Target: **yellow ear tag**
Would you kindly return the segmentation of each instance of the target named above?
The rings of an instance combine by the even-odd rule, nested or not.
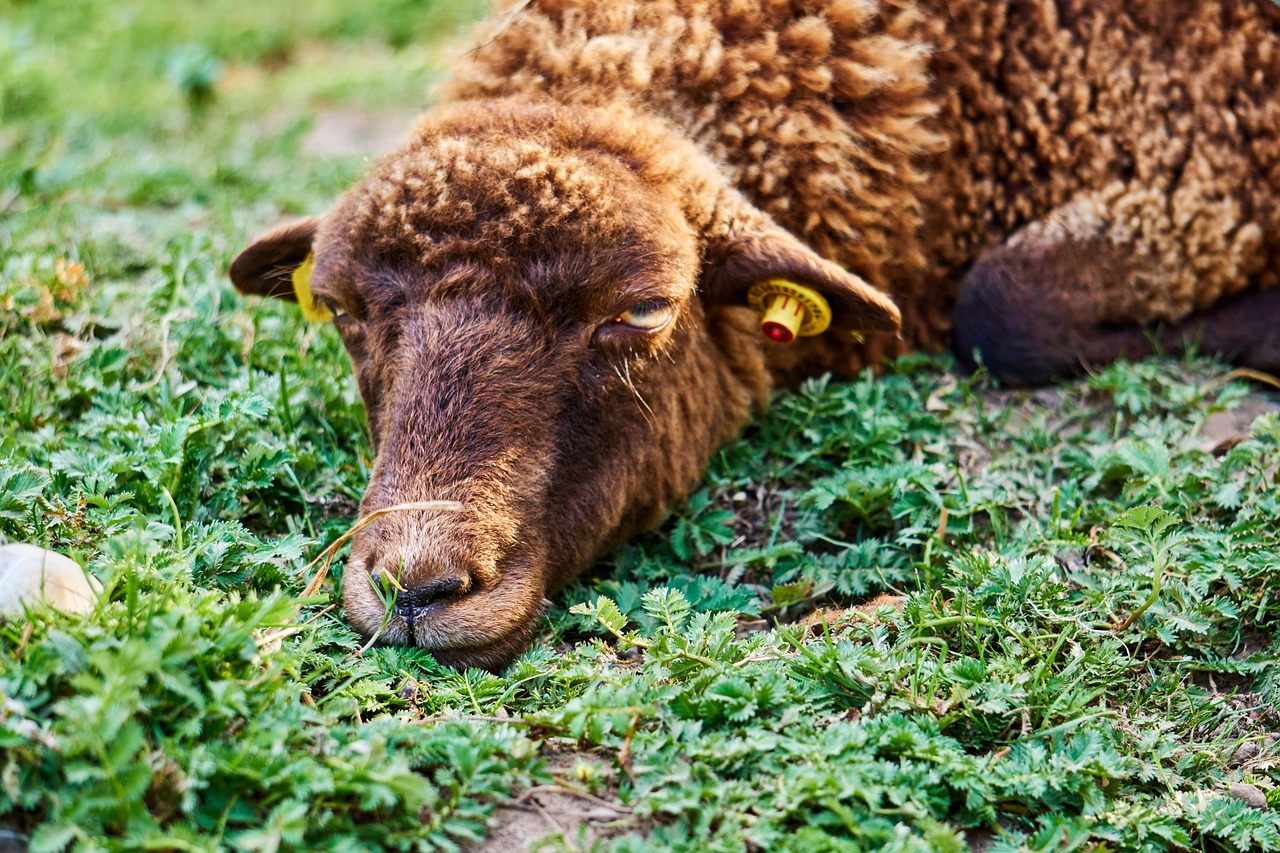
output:
[[[831,311],[827,300],[814,289],[781,279],[775,279],[756,283],[748,292],[748,302],[761,318],[761,332],[768,338],[776,342],[785,344],[790,343],[797,337],[807,337],[819,335],[829,327],[831,320]]]
[[[311,291],[311,277],[315,264],[313,254],[308,254],[305,260],[294,271],[292,275],[292,282],[295,295],[303,317],[310,322],[327,322],[333,318],[332,312],[325,306],[315,301]]]

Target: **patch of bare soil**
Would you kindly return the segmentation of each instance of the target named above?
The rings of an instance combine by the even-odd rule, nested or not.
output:
[[[1257,417],[1270,412],[1280,412],[1280,401],[1259,395],[1245,399],[1236,408],[1211,415],[1201,427],[1200,432],[1205,440],[1202,449],[1214,453],[1224,452],[1249,437],[1252,424]]]
[[[630,809],[616,801],[616,774],[612,767],[598,756],[582,751],[553,752],[546,761],[557,783],[537,786],[520,793],[497,809],[489,822],[488,834],[481,844],[467,848],[468,853],[524,853],[545,847],[549,849],[589,850],[600,840],[645,830]],[[582,777],[599,781],[594,793],[587,793]]]

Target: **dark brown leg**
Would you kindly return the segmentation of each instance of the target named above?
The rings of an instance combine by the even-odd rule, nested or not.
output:
[[[1280,287],[1266,290],[1251,290],[1226,298],[1176,325],[1161,337],[1162,342],[1168,342],[1173,349],[1192,344],[1201,352],[1220,355],[1240,365],[1274,374],[1280,374]]]
[[[1122,322],[1124,306],[1117,306],[1114,294],[1126,287],[1136,290],[1152,286],[1151,274],[1128,254],[1103,240],[1028,241],[1000,247],[986,253],[968,273],[959,291],[955,311],[955,345],[960,361],[973,368],[978,360],[992,373],[1011,384],[1038,384],[1080,372],[1083,367],[1107,363],[1122,357],[1140,358],[1152,353],[1156,348],[1142,324]]]
[[[1039,384],[1122,358],[1142,358],[1159,349],[1173,353],[1193,344],[1203,353],[1220,355],[1242,365],[1269,372],[1280,372],[1280,289],[1249,290],[1226,299],[1177,323],[1136,322],[1168,281],[1143,259],[1105,240],[1019,241],[990,251],[969,271],[958,294],[955,312],[955,336],[958,358],[972,368],[978,359],[992,373],[1012,384]]]

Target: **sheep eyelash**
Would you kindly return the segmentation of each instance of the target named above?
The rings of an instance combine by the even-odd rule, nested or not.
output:
[[[337,320],[351,317],[350,313],[334,300],[328,297],[316,297],[316,302],[328,309],[332,316],[332,321],[336,322]]]

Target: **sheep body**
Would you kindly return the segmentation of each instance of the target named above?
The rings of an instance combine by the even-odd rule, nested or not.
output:
[[[1280,36],[1265,0],[535,0],[509,4],[447,84],[444,102],[423,117],[409,143],[374,166],[327,214],[275,229],[242,252],[229,272],[243,292],[287,297],[291,272],[312,257],[310,292],[331,309],[354,365],[377,455],[361,510],[367,514],[412,500],[455,500],[463,507],[447,517],[394,512],[355,536],[343,582],[346,614],[358,631],[388,642],[418,643],[453,665],[501,667],[527,644],[550,595],[626,537],[654,525],[687,494],[716,448],[737,433],[776,382],[829,370],[846,373],[912,348],[977,350],[997,375],[1030,383],[1121,356],[1189,340],[1257,367],[1280,369]],[[832,328],[787,346],[764,339],[747,299],[751,286],[781,278],[816,289],[831,303]],[[391,615],[377,586],[390,576],[401,589]]]
[[[953,303],[964,273],[983,252],[1004,242],[1101,241],[1144,260],[1142,274],[1080,283],[1073,299],[1089,303],[1089,316],[1102,323],[1176,321],[1246,287],[1272,287],[1280,275],[1280,45],[1269,0],[1066,0],[925,2],[882,0],[542,0],[511,3],[479,37],[480,47],[446,87],[449,101],[531,97],[592,106],[624,103],[673,123],[715,161],[752,202],[812,247],[892,296],[904,313],[902,335],[873,335],[857,347],[823,338],[772,354],[778,372],[848,371],[915,347],[938,349],[950,339]]]

